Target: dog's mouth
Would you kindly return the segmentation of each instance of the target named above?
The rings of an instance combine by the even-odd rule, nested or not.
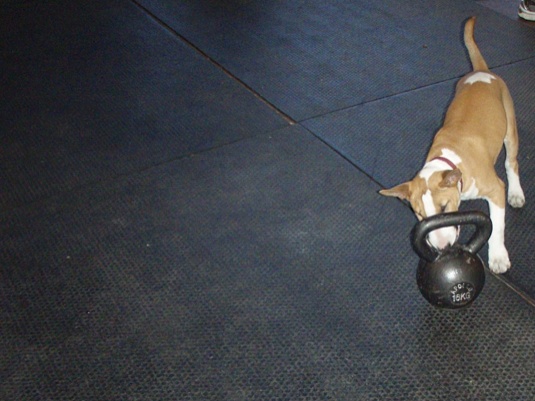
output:
[[[454,236],[447,234],[442,234],[445,232],[443,231],[440,234],[439,230],[443,230],[444,228],[454,228],[451,226],[445,227],[434,230],[430,232],[426,238],[426,241],[429,246],[439,251],[442,251],[448,248],[453,246],[458,240],[460,235],[460,226],[455,226],[455,232]]]

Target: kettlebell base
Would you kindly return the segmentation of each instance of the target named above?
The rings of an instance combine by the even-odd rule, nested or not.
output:
[[[478,294],[473,295],[469,300],[462,302],[452,303],[454,302],[447,302],[440,300],[438,300],[432,296],[428,296],[424,291],[420,289],[420,292],[429,304],[438,309],[445,310],[457,310],[469,308],[477,298]]]
[[[460,263],[459,254],[466,252],[462,250],[456,250],[451,252],[443,258],[437,263],[431,263],[421,260],[418,266],[417,273],[417,285],[423,297],[431,304],[439,308],[448,309],[457,309],[464,308],[472,304],[479,295],[485,283],[485,272],[482,262],[477,255],[464,255],[463,263]]]

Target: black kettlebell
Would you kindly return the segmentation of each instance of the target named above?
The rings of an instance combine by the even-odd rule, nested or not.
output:
[[[485,282],[484,264],[477,253],[489,239],[492,231],[492,224],[490,218],[484,213],[477,211],[469,212],[455,212],[439,214],[425,219],[416,224],[412,233],[412,245],[416,252],[421,257],[417,270],[417,284],[420,291],[428,302],[437,307],[453,309],[464,307],[472,303],[482,290]],[[436,229],[448,226],[462,226],[464,225],[475,225],[475,231],[466,244],[462,245],[457,243],[443,250],[438,251],[427,243],[427,237],[430,232]]]

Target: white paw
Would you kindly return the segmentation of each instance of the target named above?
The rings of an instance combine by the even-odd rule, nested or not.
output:
[[[489,252],[489,268],[493,273],[500,274],[506,272],[511,266],[507,250],[504,248],[498,252]]]
[[[517,208],[524,206],[525,202],[525,198],[523,192],[518,193],[518,192],[514,193],[509,193],[508,196],[508,202],[512,207]]]

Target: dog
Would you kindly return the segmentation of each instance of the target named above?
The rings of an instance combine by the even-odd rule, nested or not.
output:
[[[525,204],[525,197],[520,183],[517,157],[519,145],[513,101],[505,83],[500,77],[490,71],[474,39],[475,16],[466,21],[464,29],[464,41],[473,69],[456,84],[455,95],[446,113],[443,125],[436,133],[423,167],[413,179],[389,189],[378,191],[382,195],[396,197],[409,202],[418,220],[437,214],[457,211],[462,200],[484,199],[488,202],[490,218],[493,224],[493,230],[489,242],[489,269],[495,273],[505,273],[511,265],[504,241],[505,217],[505,184],[497,175],[494,166],[503,146],[506,150],[505,166],[508,184],[508,203],[517,209]],[[459,227],[445,227],[430,232],[427,241],[437,249],[443,249],[454,244],[459,236]]]

